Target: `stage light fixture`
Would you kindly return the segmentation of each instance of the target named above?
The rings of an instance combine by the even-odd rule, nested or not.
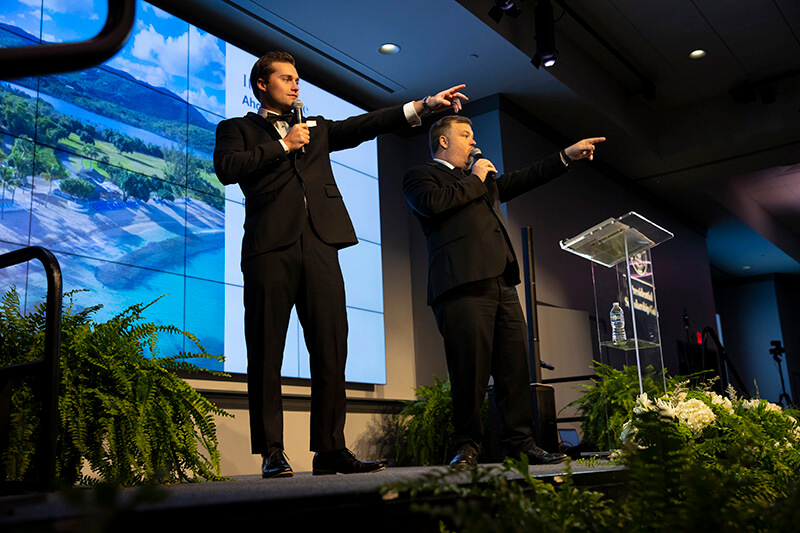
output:
[[[530,61],[538,69],[542,64],[546,68],[553,66],[557,59],[558,54],[555,45],[554,25],[553,16],[553,9],[549,0],[539,0],[534,8],[534,17],[536,52]]]
[[[506,15],[512,18],[517,18],[521,13],[521,8],[516,4],[515,0],[493,0],[493,5],[488,14],[496,23],[500,22],[504,15]]]

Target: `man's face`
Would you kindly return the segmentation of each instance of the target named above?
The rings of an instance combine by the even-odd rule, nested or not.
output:
[[[299,92],[299,78],[295,66],[290,63],[284,62],[275,62],[271,64],[274,71],[266,82],[261,77],[257,81],[257,85],[261,91],[261,103],[266,109],[282,113],[286,112],[290,110],[292,101],[298,98]]]
[[[456,167],[466,170],[470,167],[473,161],[470,155],[471,150],[476,146],[471,125],[463,123],[451,123],[449,134],[445,135],[447,147],[444,151],[445,159]]]

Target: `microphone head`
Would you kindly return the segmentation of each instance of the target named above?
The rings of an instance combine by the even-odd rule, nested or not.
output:
[[[303,102],[299,99],[295,99],[291,104],[291,108],[294,110],[302,110],[303,106]]]
[[[483,158],[481,150],[476,147],[471,150],[470,155],[475,160]]]

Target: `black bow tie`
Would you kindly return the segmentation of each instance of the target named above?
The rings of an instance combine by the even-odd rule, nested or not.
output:
[[[273,124],[278,121],[282,121],[287,123],[291,125],[294,121],[295,117],[293,113],[277,114],[273,114],[271,113],[267,115],[267,119]]]

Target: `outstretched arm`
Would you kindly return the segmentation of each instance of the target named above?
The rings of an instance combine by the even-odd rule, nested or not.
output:
[[[432,96],[428,96],[418,101],[413,102],[414,109],[418,116],[433,112],[437,112],[452,108],[454,112],[458,113],[462,108],[462,101],[468,100],[467,96],[460,92],[467,85],[461,84],[439,92]]]
[[[606,137],[596,137],[594,138],[589,138],[581,140],[565,149],[564,151],[570,161],[586,158],[593,161],[593,156],[596,144],[606,141]]]

